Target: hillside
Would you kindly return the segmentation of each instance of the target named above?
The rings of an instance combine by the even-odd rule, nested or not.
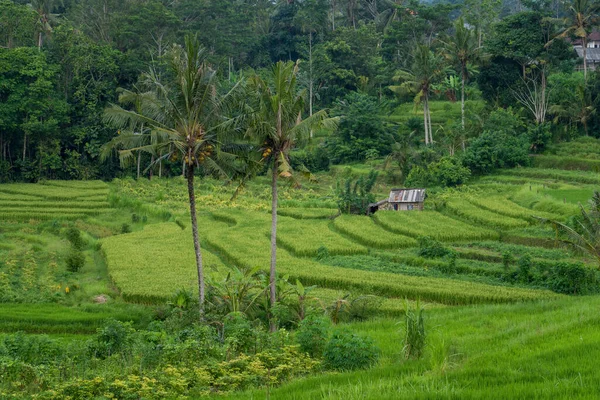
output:
[[[371,296],[361,322],[341,310],[342,326],[373,337],[382,354],[378,365],[365,372],[321,375],[292,382],[270,392],[273,398],[416,398],[432,396],[439,398],[496,398],[541,396],[545,398],[595,398],[595,350],[600,339],[594,330],[598,295],[580,295],[597,292],[597,285],[562,283],[562,272],[574,267],[594,276],[597,261],[557,244],[553,230],[540,224],[536,216],[564,221],[578,213],[578,204],[590,198],[597,184],[592,172],[564,168],[570,159],[594,160],[576,149],[596,145],[587,138],[551,148],[554,166],[502,170],[453,190],[432,191],[423,212],[379,211],[373,217],[338,215],[332,185],[352,171],[381,167],[380,162],[317,174],[317,180],[303,182],[300,189],[282,183],[278,244],[280,273],[289,280],[315,286],[309,306],[328,309],[341,300]],[[3,286],[0,330],[6,334],[19,331],[35,334],[45,333],[65,344],[85,341],[108,317],[128,321],[141,328],[152,318],[152,310],[169,301],[181,288],[193,292],[197,288],[185,188],[181,179],[154,179],[150,181],[117,180],[109,184],[50,181],[40,185],[0,185],[0,200],[7,210],[0,229],[0,278]],[[205,267],[212,283],[222,281],[234,266],[267,268],[269,261],[269,201],[267,176],[251,182],[233,202],[228,202],[235,188],[208,179],[198,183],[199,226]],[[400,325],[408,301],[420,300],[426,310],[427,346],[423,360],[403,360]],[[74,272],[66,270],[73,239],[65,240],[70,225],[79,228],[85,257],[83,266]],[[446,255],[432,257],[425,254],[424,235],[440,242]],[[263,397],[263,389],[241,395],[233,398]],[[384,196],[389,185],[381,180],[374,190]],[[3,385],[0,389],[11,394],[11,386]]]

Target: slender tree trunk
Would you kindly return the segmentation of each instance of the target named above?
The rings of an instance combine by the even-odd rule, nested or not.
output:
[[[332,0],[331,5],[332,3],[332,31],[335,31],[335,0]]]
[[[270,287],[270,304],[272,308],[275,305],[276,301],[276,263],[277,241],[277,217],[278,195],[277,187],[278,173],[278,169],[277,160],[278,154],[273,154],[274,157],[272,183],[272,208],[271,212],[272,216],[271,235],[271,257],[269,281]],[[276,328],[275,322],[271,314],[270,319],[270,332],[275,332]]]
[[[141,151],[138,151],[137,158],[137,170],[136,179],[138,180],[140,179],[140,175],[141,159]]]
[[[465,68],[463,64],[462,69],[462,77],[461,98],[461,122],[462,128],[464,131],[465,127],[465,80],[466,82],[465,73]]]
[[[463,132],[462,137],[462,150],[465,151],[465,135],[464,137],[465,131],[465,86],[466,82],[465,73],[465,68],[463,65],[462,70],[462,77],[461,98],[461,123]]]
[[[187,181],[190,210],[192,230],[198,277],[199,303],[199,310],[201,319],[205,318],[204,317],[205,286],[204,282],[203,265],[201,249],[199,239],[196,208],[194,182],[194,164],[189,164],[187,171]]]
[[[424,98],[423,105],[423,110],[424,124],[425,140],[425,144],[428,145],[429,143],[428,125],[427,120],[427,112],[426,101]]]
[[[38,50],[41,51],[42,43],[42,34],[41,30],[38,34]]]
[[[180,176],[185,177],[186,166],[185,161],[185,157],[182,161],[182,175]]]
[[[313,72],[312,48],[312,29],[309,33],[309,116],[313,115]],[[311,128],[309,136],[311,140],[313,137],[313,129]]]
[[[587,81],[587,37],[583,37],[582,41],[583,43],[583,56],[584,74],[584,79],[586,83]]]
[[[159,178],[162,178],[162,157],[161,160],[159,162]]]
[[[154,155],[152,155],[151,158],[151,160],[149,168],[149,179],[150,181],[153,177],[153,169],[154,159]]]
[[[23,150],[22,159],[24,162],[26,158],[27,140],[27,133],[24,133]]]

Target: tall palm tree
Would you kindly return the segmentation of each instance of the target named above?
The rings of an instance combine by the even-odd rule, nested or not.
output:
[[[587,52],[588,36],[592,28],[597,21],[599,6],[594,0],[572,0],[572,4],[568,7],[569,15],[564,21],[566,27],[556,36],[559,38],[574,36],[581,40],[583,54],[584,76],[587,82]],[[548,44],[552,43],[552,40],[548,43]]]
[[[421,44],[416,46],[413,55],[413,61],[409,70],[401,70],[396,73],[394,80],[401,82],[399,86],[391,86],[390,89],[397,93],[404,93],[409,92],[416,93],[415,103],[423,103],[424,119],[425,141],[426,145],[433,144],[431,121],[429,106],[429,97],[433,84],[445,74],[441,57],[433,52],[429,46]]]
[[[170,65],[173,79],[169,84],[152,71],[143,76],[149,91],[142,93],[123,91],[118,101],[128,109],[118,105],[112,105],[105,110],[105,117],[108,122],[118,127],[145,126],[145,130],[136,135],[130,132],[119,135],[105,146],[104,157],[108,156],[113,149],[119,149],[120,160],[125,163],[139,151],[160,155],[157,161],[169,156],[183,157],[183,164],[187,172],[187,183],[192,233],[197,266],[200,312],[202,317],[204,311],[205,289],[202,256],[198,232],[194,182],[195,171],[200,168],[206,173],[223,176],[227,175],[227,169],[233,165],[234,155],[226,151],[227,129],[231,121],[225,118],[225,105],[227,100],[231,98],[237,86],[225,95],[219,95],[216,73],[205,63],[205,51],[200,45],[196,37],[186,36],[184,48],[174,47],[171,53]]]
[[[469,76],[469,65],[480,61],[482,47],[478,44],[477,33],[473,30],[466,28],[462,17],[455,21],[455,30],[454,34],[441,41],[443,46],[443,54],[453,67],[457,67],[461,78],[461,125],[464,130],[465,127],[465,86]]]
[[[248,135],[256,139],[261,145],[263,160],[272,167],[272,180],[271,184],[272,198],[271,253],[270,274],[269,278],[270,286],[270,303],[272,307],[276,302],[276,290],[277,218],[278,198],[277,183],[280,176],[286,178],[292,177],[292,169],[289,162],[289,153],[299,139],[310,134],[311,130],[319,127],[334,128],[337,120],[329,118],[325,109],[315,112],[310,116],[303,119],[302,114],[305,109],[305,90],[299,91],[297,87],[298,63],[288,62],[278,62],[272,69],[270,83],[257,76],[250,78],[250,86],[255,94],[253,107],[254,111],[249,118],[249,124]],[[271,321],[271,330],[275,329],[274,321]]]
[[[44,32],[47,35],[52,32],[52,27],[50,23],[58,16],[52,13],[58,5],[62,5],[63,1],[61,0],[31,0],[29,5],[38,15],[38,19],[39,29],[37,42],[38,46],[38,49],[41,49],[43,42],[43,36]]]

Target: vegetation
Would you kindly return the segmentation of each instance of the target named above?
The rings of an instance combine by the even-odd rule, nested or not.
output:
[[[259,1],[17,1],[0,0],[0,371],[0,399],[158,398],[597,398],[597,313],[600,285],[598,235],[600,148],[600,72],[591,70],[572,48],[600,26],[595,1],[343,1],[325,0]],[[426,188],[424,211],[386,211],[368,206],[388,196],[392,188]]]

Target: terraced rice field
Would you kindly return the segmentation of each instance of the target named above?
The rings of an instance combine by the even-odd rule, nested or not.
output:
[[[334,229],[362,244],[369,247],[385,249],[391,249],[416,246],[416,239],[403,235],[387,231],[375,223],[371,217],[363,216],[358,216],[342,215],[333,220],[333,225]]]
[[[9,220],[73,220],[101,214],[111,210],[108,198],[109,189],[108,185],[100,181],[47,181],[40,184],[6,184],[0,185],[0,219]]]
[[[458,198],[448,200],[446,205],[447,209],[457,215],[475,223],[495,228],[506,229],[512,229],[524,227],[529,225],[527,221],[523,219],[519,219],[500,214],[477,206],[466,199]]]
[[[125,299],[136,302],[147,303],[162,303],[180,289],[185,289],[197,293],[197,275],[192,238],[189,227],[183,230],[176,223],[151,224],[138,232],[110,237],[102,240],[102,248],[108,265],[110,277],[118,288]],[[204,264],[207,275],[215,277],[222,273],[224,268],[223,264],[219,258],[205,249],[203,253]],[[219,225],[215,220],[212,224]]]
[[[416,238],[420,236],[428,236],[441,241],[464,241],[475,240],[498,239],[499,235],[498,232],[493,230],[474,226],[449,217],[434,211],[410,212],[404,212],[384,211],[375,213],[374,219],[377,224],[389,231],[409,236]]]

